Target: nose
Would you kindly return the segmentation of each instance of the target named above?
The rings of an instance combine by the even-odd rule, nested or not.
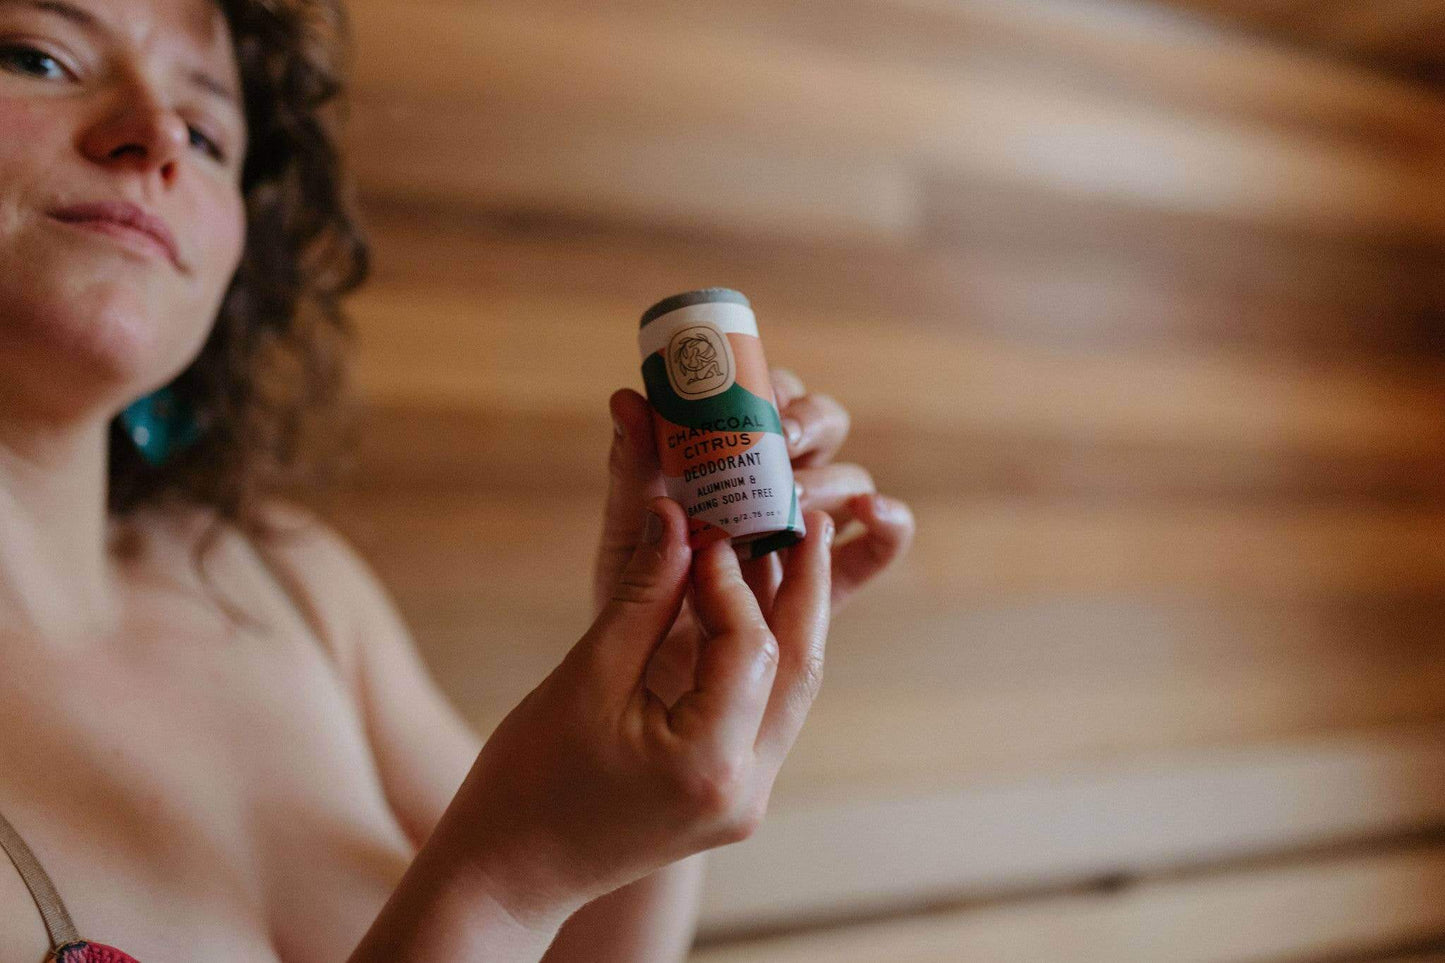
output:
[[[131,88],[121,101],[89,127],[83,135],[81,149],[94,162],[109,167],[129,168],[146,175],[155,172],[167,186],[175,180],[179,162],[189,141],[189,129],[184,119],[146,90]]]

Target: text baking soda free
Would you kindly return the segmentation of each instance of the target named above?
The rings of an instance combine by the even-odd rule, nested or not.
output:
[[[754,314],[746,297],[730,288],[710,288],[676,295],[659,302],[642,315],[639,338],[644,386],[653,411],[657,445],[668,496],[681,504],[689,516],[689,542],[694,550],[727,537],[754,559],[798,542],[805,534],[785,438]]]

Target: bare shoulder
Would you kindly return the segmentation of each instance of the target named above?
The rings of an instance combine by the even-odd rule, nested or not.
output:
[[[407,632],[384,585],[360,552],[328,522],[310,508],[282,499],[271,499],[261,507],[261,519],[269,530],[266,536],[247,538],[251,545],[308,621],[324,646],[353,682],[360,657],[359,647],[379,638],[407,639]]]
[[[174,572],[189,568],[189,558],[206,543],[204,569],[210,582],[225,598],[268,611],[284,610],[300,631],[309,630],[351,686],[358,681],[360,647],[377,638],[407,639],[406,630],[383,584],[358,550],[315,510],[287,499],[270,498],[257,508],[260,531],[248,531],[203,506],[169,506],[137,516],[131,524],[140,549]]]
[[[361,715],[389,802],[413,841],[421,845],[474,762],[482,742],[435,682],[387,589],[357,549],[313,510],[284,500],[271,500],[263,507],[260,522],[271,534],[248,535],[234,525],[227,525],[216,574],[225,580],[225,592],[244,592],[247,597],[305,615],[324,650],[332,657]],[[192,539],[208,526],[202,518],[178,523]],[[166,552],[176,555],[181,543],[173,543]]]
[[[425,841],[471,767],[481,747],[481,740],[437,685],[384,586],[359,554],[338,534],[310,512],[285,503],[273,503],[268,509],[280,528],[296,532],[278,539],[277,569],[293,572],[299,594],[306,593],[327,625],[326,634],[361,710],[389,804],[417,847]]]

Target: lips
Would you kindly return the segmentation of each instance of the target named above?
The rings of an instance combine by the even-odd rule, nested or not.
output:
[[[114,233],[123,236],[129,233],[138,234],[155,242],[177,269],[184,270],[173,234],[162,220],[136,205],[125,202],[96,202],[65,207],[50,211],[51,217],[64,223],[93,227],[106,233]]]

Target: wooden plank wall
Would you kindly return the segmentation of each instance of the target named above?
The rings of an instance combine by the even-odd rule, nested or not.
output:
[[[1305,45],[1406,74],[1414,75],[1445,84],[1445,3],[1440,0],[1376,0],[1367,4],[1348,0],[1166,0],[1176,6],[1282,38],[1297,45]]]
[[[835,624],[826,686],[755,838],[713,856],[697,960],[1381,960],[1422,954],[1445,935],[1445,284],[1445,97],[1423,88],[1125,4],[926,0],[731,0],[726,4],[351,0],[358,51],[350,149],[377,252],[376,280],[354,303],[368,431],[354,482],[322,507],[389,584],[441,684],[486,733],[586,629],[588,573],[604,487],[610,391],[637,384],[636,316],[656,298],[700,285],[730,284],[754,298],[770,358],[850,405],[856,427],[844,454],[914,506],[921,526],[913,555]]]

